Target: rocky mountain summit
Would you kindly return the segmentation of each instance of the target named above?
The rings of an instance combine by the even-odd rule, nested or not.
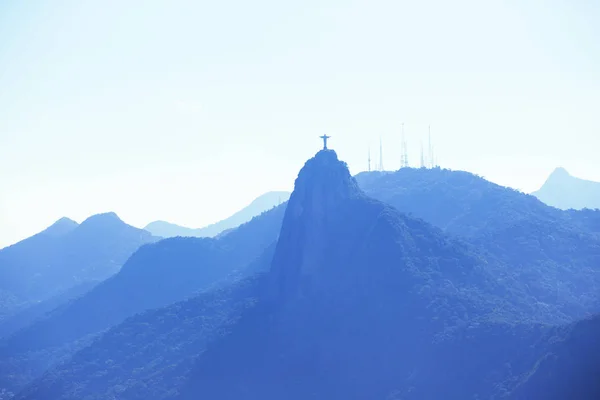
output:
[[[559,167],[554,170],[540,189],[531,194],[535,196],[545,203],[554,207],[566,210],[569,209],[600,209],[600,182],[596,182],[579,178],[571,175],[566,169]]]

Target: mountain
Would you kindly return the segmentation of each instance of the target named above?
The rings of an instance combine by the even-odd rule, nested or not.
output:
[[[181,398],[233,399],[237,398],[286,399],[327,398],[361,399],[370,398],[465,398],[462,382],[444,381],[442,377],[420,375],[419,371],[437,366],[434,343],[451,341],[459,332],[485,324],[499,323],[503,326],[540,318],[544,306],[530,302],[526,290],[517,283],[502,281],[496,278],[507,266],[483,257],[476,248],[448,236],[422,220],[409,217],[389,206],[366,196],[333,151],[321,151],[300,170],[288,205],[266,285],[259,292],[257,305],[245,313],[229,334],[218,340],[201,355]],[[421,397],[418,393],[431,393],[434,387],[436,397]]]
[[[225,231],[235,228],[240,225],[251,220],[255,216],[287,201],[290,195],[290,192],[276,191],[271,191],[260,196],[247,206],[226,219],[202,228],[195,229],[184,227],[164,221],[156,221],[147,225],[144,229],[158,236],[165,237],[187,236],[188,237],[214,237]]]
[[[511,265],[482,246],[468,244],[415,217],[408,216],[363,194],[333,151],[323,151],[307,162],[300,173],[287,207],[280,207],[284,222],[272,220],[266,231],[281,225],[278,241],[267,246],[255,260],[234,275],[242,279],[232,284],[224,284],[186,300],[132,316],[84,346],[65,362],[58,364],[15,397],[19,399],[139,399],[236,398],[288,399],[323,398],[365,399],[503,398],[513,393],[551,344],[557,330],[545,324],[562,320],[556,316],[560,298],[545,304],[530,294],[529,282],[513,278],[530,267]],[[493,227],[478,222],[477,195],[463,197],[471,201],[460,215],[464,231],[480,241],[515,224],[498,217]],[[494,206],[516,207],[532,197],[489,187],[489,199],[504,198],[478,211],[480,216],[494,212]],[[552,210],[535,199],[527,212],[512,211],[527,221],[529,212],[541,218]],[[482,189],[478,180],[468,176],[474,186],[441,185],[446,195]],[[189,257],[176,248],[164,256],[165,264],[174,265]],[[586,215],[587,226],[594,226],[595,216]],[[219,241],[244,231],[239,228],[222,237]],[[535,229],[523,232],[539,241]],[[424,200],[416,196],[414,210]],[[26,354],[40,352],[31,348]]]
[[[59,237],[64,235],[72,231],[78,227],[78,223],[68,218],[64,217],[57,221],[52,225],[40,233],[43,235],[55,237]]]
[[[532,194],[548,205],[562,209],[582,209],[586,208],[593,209],[600,209],[600,182],[596,182],[582,179],[572,176],[563,168],[558,168],[553,171],[540,189]]]
[[[468,172],[437,169],[422,169],[405,168],[389,173],[374,172],[357,174],[356,178],[362,189],[371,196],[387,203],[401,211],[419,218],[439,227],[447,233],[463,237],[486,253],[510,266],[498,278],[506,282],[526,284],[532,301],[555,306],[556,322],[567,323],[600,310],[600,276],[598,269],[600,265],[600,211],[587,210],[577,211],[564,211],[546,205],[533,196],[494,184]]]
[[[356,179],[362,189],[371,196],[389,204],[401,211],[417,216],[450,233],[466,237],[474,237],[511,226],[523,220],[562,221],[565,213],[547,206],[533,196],[524,194],[512,189],[495,184],[468,172],[443,169],[403,168],[394,172],[365,172],[357,174]]]
[[[6,316],[20,309],[59,295],[73,287],[85,282],[102,280],[117,272],[130,255],[143,245],[158,240],[149,233],[126,224],[114,213],[106,213],[92,216],[79,225],[75,222],[66,218],[61,219],[45,230],[25,240],[0,250],[0,314]]]
[[[0,389],[14,391],[22,387],[52,366],[66,359],[78,350],[87,346],[98,334],[132,316],[150,309],[160,308],[185,299],[209,288],[217,288],[244,275],[244,268],[255,271],[258,257],[277,240],[285,206],[283,204],[263,213],[218,239],[176,237],[143,246],[133,254],[118,273],[97,285],[87,293],[56,309],[42,318],[0,341]]]

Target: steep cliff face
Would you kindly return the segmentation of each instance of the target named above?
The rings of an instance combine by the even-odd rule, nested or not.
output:
[[[341,204],[363,196],[354,179],[350,174],[345,164],[339,161],[335,152],[331,150],[322,150],[313,158],[307,161],[295,181],[295,189],[289,200],[273,262],[271,274],[272,281],[271,286],[273,300],[280,301],[284,297],[300,295],[319,280],[319,272],[323,266],[331,240],[328,229],[336,215]]]
[[[503,297],[507,289],[487,271],[496,267],[477,255],[470,247],[449,238],[425,222],[407,217],[392,208],[365,196],[334,151],[322,151],[306,163],[300,172],[287,208],[272,264],[264,282],[257,288],[259,303],[244,315],[231,333],[217,342],[200,358],[183,398],[225,399],[250,398],[272,399],[341,398],[348,399],[385,398],[395,395],[419,399],[419,393],[431,394],[431,377],[418,375],[436,363],[433,344],[444,340],[456,331],[489,319],[516,319],[534,314],[523,293],[518,292],[509,303]],[[465,395],[464,389],[449,378],[436,394],[448,392]],[[445,361],[455,365],[457,351]]]

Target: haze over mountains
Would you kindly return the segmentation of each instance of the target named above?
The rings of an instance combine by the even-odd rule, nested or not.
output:
[[[219,239],[205,238],[170,238],[141,248],[129,259],[118,273],[95,287],[86,294],[67,303],[13,335],[0,341],[0,386],[11,391],[22,386],[42,373],[46,367],[58,362],[89,343],[97,334],[135,314],[149,309],[161,307],[186,298],[197,292],[215,285],[236,271],[247,266],[277,239],[284,208],[280,206],[255,218]]]
[[[600,130],[600,1],[432,1],[357,0],[217,2],[187,1],[0,2],[0,400],[600,400],[600,211],[598,201]]]
[[[595,209],[600,209],[600,182],[596,182],[575,177],[571,175],[563,168],[557,168],[552,173],[540,189],[531,194],[535,196],[547,204],[562,209],[574,209],[578,210],[586,208]]]
[[[0,315],[7,315],[28,306],[60,295],[79,285],[91,282],[98,282],[116,273],[129,257],[143,244],[155,242],[159,239],[145,231],[126,224],[114,213],[93,215],[80,224],[66,218],[62,218],[45,230],[18,243],[0,250]]]
[[[147,225],[144,229],[150,232],[154,235],[166,238],[178,236],[199,237],[214,237],[221,233],[234,228],[250,220],[257,215],[288,200],[290,193],[282,191],[274,191],[263,194],[257,198],[248,205],[228,218],[202,228],[194,229],[181,226],[164,221],[156,221]]]
[[[171,238],[141,247],[118,273],[50,313],[0,341],[0,387],[20,399],[119,399],[356,398],[526,398],[567,392],[547,389],[548,376],[555,376],[552,383],[563,382],[561,374],[567,362],[583,378],[579,387],[592,388],[586,381],[585,359],[569,349],[584,346],[598,333],[597,324],[573,322],[600,310],[600,220],[599,211],[563,211],[547,206],[534,197],[491,183],[469,173],[439,169],[402,169],[393,173],[365,172],[353,178],[333,151],[321,151],[302,168],[289,201],[216,238]]]

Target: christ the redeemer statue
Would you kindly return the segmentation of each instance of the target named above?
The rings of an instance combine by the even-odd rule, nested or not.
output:
[[[322,139],[323,139],[324,145],[323,150],[327,150],[327,140],[332,136],[324,135],[319,137]]]

